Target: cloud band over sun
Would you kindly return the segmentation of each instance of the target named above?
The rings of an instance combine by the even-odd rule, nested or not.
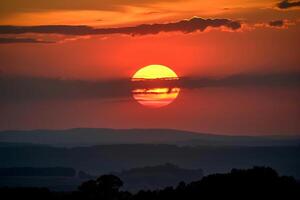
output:
[[[183,77],[178,80],[163,81],[159,80],[151,82],[140,82],[134,83],[127,79],[119,79],[103,81],[71,80],[67,80],[51,78],[12,77],[0,76],[0,88],[1,96],[0,101],[19,101],[30,100],[53,99],[74,99],[90,98],[117,99],[130,97],[132,88],[166,87],[170,88],[177,87],[184,89],[193,89],[209,87],[230,87],[253,86],[265,86],[274,87],[278,86],[291,87],[300,87],[300,73],[296,72],[297,73],[269,74],[239,74],[221,78],[201,77]]]

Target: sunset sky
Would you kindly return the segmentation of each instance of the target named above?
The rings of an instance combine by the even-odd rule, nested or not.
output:
[[[27,0],[1,0],[0,8],[0,129],[54,129],[78,127],[143,128],[169,128],[221,134],[250,135],[300,135],[300,1],[260,0],[150,0]],[[134,101],[130,92],[130,79],[137,70],[150,64],[160,64],[170,67],[183,81],[178,98],[171,104],[163,108],[154,109],[143,107]]]

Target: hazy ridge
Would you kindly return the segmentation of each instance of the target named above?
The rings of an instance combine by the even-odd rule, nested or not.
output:
[[[294,136],[295,137],[289,136],[286,137],[282,136],[228,136],[194,132],[168,129],[116,129],[94,128],[75,128],[77,129],[57,130],[41,130],[19,131],[0,131],[0,143],[21,143],[25,143],[49,145],[66,147],[85,146],[99,145],[116,144],[165,144],[188,145],[226,145],[249,146],[281,146],[300,145],[300,137]]]

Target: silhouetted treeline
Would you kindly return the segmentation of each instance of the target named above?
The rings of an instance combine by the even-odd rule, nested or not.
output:
[[[192,182],[188,184],[181,182],[177,187],[167,187],[161,190],[147,191],[140,191],[134,194],[120,190],[123,185],[121,179],[114,175],[105,175],[101,176],[95,180],[91,180],[83,183],[79,186],[77,191],[67,193],[57,192],[51,192],[47,189],[33,188],[1,188],[0,193],[1,197],[9,197],[9,199],[41,199],[46,200],[50,199],[67,200],[139,200],[161,200],[166,199],[179,200],[220,199],[276,199],[300,199],[300,184],[294,178],[285,176],[279,176],[275,170],[267,167],[255,167],[251,169],[243,170],[233,169],[230,173],[209,175],[198,181]]]
[[[10,168],[0,168],[0,176],[55,176],[72,177],[76,175],[76,170],[72,168],[58,167],[41,168],[27,167],[12,167]]]
[[[130,191],[137,191],[143,189],[152,190],[157,189],[161,189],[168,186],[173,186],[177,185],[181,181],[190,182],[200,180],[203,176],[203,169],[185,169],[173,164],[167,163],[162,165],[150,166],[138,168],[134,168],[129,170],[124,170],[119,173],[112,173],[119,177],[126,183],[123,188]]]

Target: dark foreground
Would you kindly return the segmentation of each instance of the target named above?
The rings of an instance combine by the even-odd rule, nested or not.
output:
[[[190,200],[197,199],[228,198],[233,199],[260,199],[264,198],[268,199],[272,198],[283,199],[300,199],[300,183],[295,180],[294,178],[285,176],[279,176],[275,170],[265,167],[255,167],[247,170],[241,170],[233,169],[230,173],[209,175],[198,181],[192,182],[188,184],[182,182],[175,187],[167,187],[161,190],[145,191],[142,190],[134,194],[126,191],[122,191],[123,182],[116,176],[112,175],[105,175],[101,176],[95,180],[88,181],[81,184],[76,191],[70,192],[54,192],[44,188],[0,188],[0,194],[1,198],[10,199],[20,199],[67,200],[71,199],[78,200],[133,200],[153,200],[164,199],[181,200],[186,199]]]

